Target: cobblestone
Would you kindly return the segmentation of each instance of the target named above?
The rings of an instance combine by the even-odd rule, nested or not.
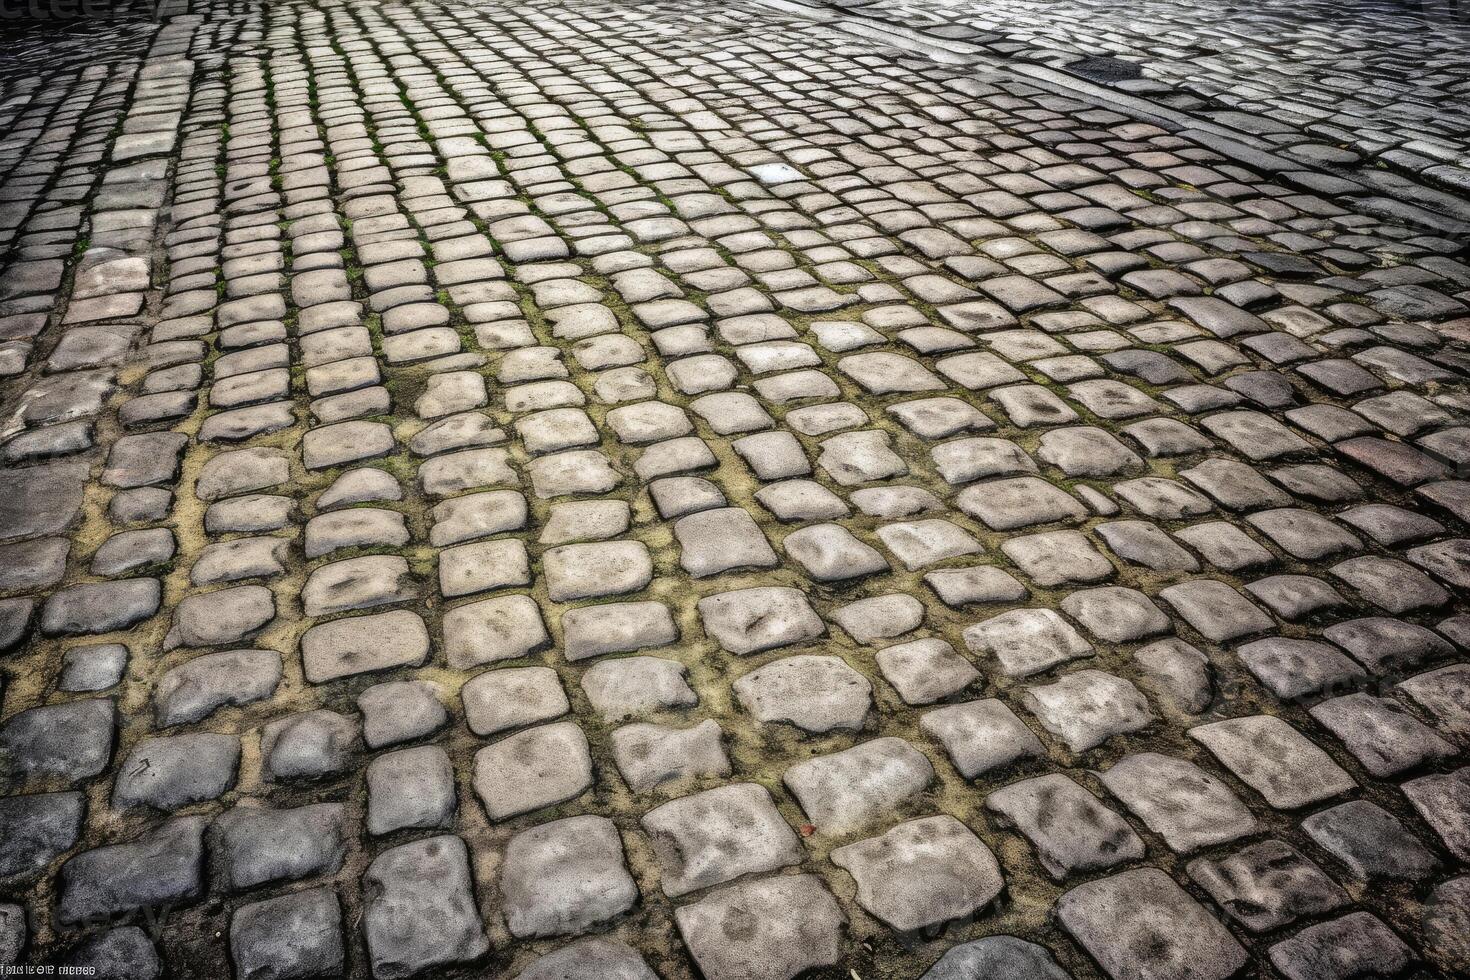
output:
[[[1315,976],[1463,973],[1470,807],[1467,608],[1470,271],[1452,231],[1418,223],[1406,174],[1449,188],[1461,159],[1457,25],[1432,38],[1367,0],[1331,20],[1269,4],[1246,19],[1291,28],[1268,42],[1195,5],[848,3],[845,21],[753,2],[197,0],[188,8],[0,40],[0,965],[93,965],[104,975],[598,978],[718,980]],[[1160,124],[1150,104],[1252,133],[1277,156],[1251,155],[1207,128]],[[1138,60],[1145,76],[1066,88],[1038,60],[1095,78]],[[874,21],[921,27],[922,44],[856,31]],[[1341,179],[1357,161],[1382,172],[1370,186]]]
[[[1251,136],[1285,152],[1303,167],[1332,166],[1357,171],[1376,162],[1463,196],[1470,168],[1466,118],[1445,108],[1470,81],[1454,51],[1470,34],[1464,10],[1456,3],[1324,2],[1221,5],[1151,2],[1123,7],[1093,0],[1059,3],[1007,0],[977,8],[940,0],[803,0],[924,33],[933,44],[971,44],[995,58],[1061,68],[1076,78],[1149,98]]]

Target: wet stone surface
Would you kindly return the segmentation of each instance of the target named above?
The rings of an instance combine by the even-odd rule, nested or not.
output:
[[[1418,220],[1406,172],[1448,188],[1462,160],[1463,68],[1446,63],[1459,27],[1424,32],[1412,59],[1381,4],[1345,4],[1338,34],[1265,4],[1250,23],[1299,25],[1268,42],[1193,4],[842,2],[867,18],[911,20],[971,60],[933,59],[795,12],[748,2],[197,0],[160,15],[0,33],[0,963],[90,966],[101,976],[766,980],[1409,975],[1436,980],[1464,974],[1470,822],[1470,481],[1470,279],[1461,236]],[[1122,92],[1257,130],[1281,158],[1238,153],[1195,126],[1156,126]],[[1062,94],[1017,63],[1085,58],[1142,63],[1077,67],[1112,94]],[[1342,181],[1347,154],[1384,165],[1372,186]]]

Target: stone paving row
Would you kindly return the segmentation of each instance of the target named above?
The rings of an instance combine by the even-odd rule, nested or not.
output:
[[[748,4],[289,2],[196,10],[152,34],[121,99],[100,75],[58,100],[56,179],[28,185],[0,317],[29,331],[7,386],[0,494],[0,963],[62,963],[127,977],[918,978],[1457,976],[1470,965],[1470,665],[1467,394],[1470,272],[1451,243],[1269,181],[1162,129],[992,73],[947,69]],[[119,117],[97,148],[89,102]]]
[[[1470,38],[1470,13],[1457,0],[1276,0],[1235,4],[1152,0],[1123,4],[1099,0],[996,0],[980,4],[938,0],[797,0],[854,11],[978,44],[997,55],[1044,61],[1130,92],[1144,93],[1265,139],[1306,162],[1352,168],[1382,164],[1465,193],[1470,189],[1470,73],[1462,53]]]
[[[155,69],[141,69],[141,59],[150,44],[164,51],[192,19],[180,17],[169,29],[135,19],[50,25],[7,37],[0,63],[0,238],[6,245],[0,264],[0,379],[20,374],[33,362],[34,341],[50,321],[57,294],[64,286],[74,300],[92,300],[66,312],[65,323],[87,324],[140,312],[149,282],[147,255],[153,247],[155,216],[167,198],[167,161],[158,158],[158,145],[172,146],[179,117],[168,112],[128,114],[129,98],[148,98],[162,86]],[[6,438],[28,419],[9,415],[0,424]],[[109,212],[107,219],[88,225],[88,213]],[[77,345],[91,345],[95,331],[78,335]],[[129,300],[107,298],[117,290],[131,293]]]

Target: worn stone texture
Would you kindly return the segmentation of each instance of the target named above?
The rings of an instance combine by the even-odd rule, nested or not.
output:
[[[1464,23],[1451,4],[1269,2],[1233,11],[1198,2],[1070,0],[648,0],[294,0],[121,1],[106,16],[0,29],[0,965],[94,967],[98,976],[741,980],[1287,976],[1464,972],[1470,818],[1470,480],[1470,182]]]

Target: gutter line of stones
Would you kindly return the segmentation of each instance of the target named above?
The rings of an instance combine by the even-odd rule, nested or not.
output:
[[[809,0],[754,0],[759,4],[796,16],[802,16],[859,39],[878,42],[948,65],[979,66],[1009,71],[1050,94],[1070,97],[1152,123],[1222,154],[1237,163],[1267,173],[1286,184],[1316,194],[1341,194],[1355,197],[1359,209],[1381,219],[1420,226],[1434,234],[1470,245],[1470,202],[1395,172],[1391,181],[1360,169],[1352,172],[1352,178],[1274,153],[1273,146],[1247,133],[1161,104],[1142,96],[1118,91],[1037,62],[1002,60],[976,44],[939,37],[880,18],[813,5]],[[1415,201],[1434,202],[1429,208]]]

